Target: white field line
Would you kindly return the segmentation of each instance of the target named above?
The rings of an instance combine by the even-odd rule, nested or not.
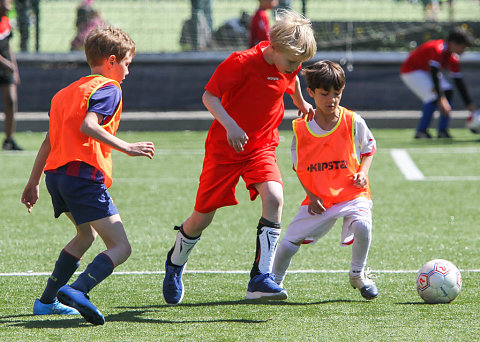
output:
[[[425,153],[432,154],[436,153],[441,154],[451,153],[456,154],[476,154],[480,153],[480,147],[444,147],[440,148],[430,147],[427,148],[419,147],[417,148],[408,148],[408,152],[411,154],[419,153],[421,154]],[[165,155],[204,155],[204,149],[155,149],[156,154]],[[37,155],[37,150],[30,150],[26,151],[13,152],[7,151],[0,151],[0,157],[29,157]],[[276,149],[278,153],[286,154],[290,155],[290,148],[280,147]],[[376,153],[389,153],[391,149],[378,149]],[[112,151],[116,154],[123,155],[120,151]]]
[[[391,149],[390,153],[395,163],[407,180],[424,180],[425,178],[422,172],[418,168],[411,158],[407,151],[403,149]]]
[[[440,181],[480,181],[480,176],[433,176],[425,177],[410,157],[410,154],[417,154],[426,153],[430,154],[434,153],[477,154],[480,152],[480,148],[476,147],[465,147],[437,148],[433,147],[427,148],[418,147],[420,148],[398,149],[391,149],[379,150],[380,153],[389,153],[400,170],[407,180],[420,181],[429,181],[433,182]],[[156,153],[162,155],[204,155],[204,149],[157,149]],[[198,182],[198,177],[191,178],[163,177],[155,177],[155,181],[167,183],[178,182]],[[17,157],[36,156],[37,151],[23,151],[21,152],[6,152],[0,153],[0,157]],[[119,182],[143,182],[148,181],[148,177],[140,178],[114,178]],[[19,183],[25,183],[25,178],[8,178],[8,182]],[[290,149],[284,148],[278,148],[277,153],[290,153]],[[284,181],[297,181],[297,177],[284,176]]]
[[[480,181],[480,176],[429,176],[424,179],[424,181]]]
[[[247,274],[251,271],[235,270],[228,270],[224,271],[218,270],[185,270],[184,273],[199,274]],[[350,271],[348,270],[289,270],[288,274],[328,274],[347,273]],[[41,276],[48,276],[52,274],[48,272],[35,272],[22,272],[0,273],[0,277],[18,277]],[[161,275],[165,274],[165,271],[119,271],[112,274],[115,275]],[[372,273],[383,274],[402,274],[417,273],[419,270],[371,270]],[[470,273],[468,272],[479,273],[480,269],[464,269],[460,272]],[[75,272],[76,276],[82,272]]]

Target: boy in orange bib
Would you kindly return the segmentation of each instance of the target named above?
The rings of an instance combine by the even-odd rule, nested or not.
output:
[[[87,293],[112,273],[114,268],[124,262],[130,256],[131,250],[120,215],[107,189],[112,183],[112,169],[111,148],[132,156],[143,156],[152,159],[154,154],[154,145],[150,142],[129,143],[116,137],[122,110],[122,93],[120,85],[129,72],[129,66],[135,54],[135,44],[128,35],[119,29],[111,27],[98,27],[89,34],[85,43],[85,52],[92,74],[79,79],[57,93],[52,99],[49,117],[49,130],[39,150],[21,200],[30,212],[38,199],[41,176],[44,170],[47,188],[51,196],[56,218],[64,212],[76,228],[77,234],[61,251],[43,294],[34,302],[33,315],[58,314],[80,314],[89,322],[96,325],[104,324],[105,320],[102,314],[90,301]],[[78,267],[80,259],[93,243],[98,234],[108,248],[93,259],[72,285],[66,285]]]
[[[343,218],[341,246],[352,245],[352,258],[350,272],[350,282],[353,287],[359,289],[363,298],[372,299],[378,295],[377,287],[365,270],[366,262],[371,240],[372,221],[371,214],[372,203],[368,178],[368,173],[375,151],[375,140],[363,119],[357,114],[339,105],[345,84],[345,75],[343,69],[337,64],[330,61],[320,61],[302,70],[307,82],[307,91],[315,101],[316,106],[314,120],[297,119],[293,121],[294,138],[292,144],[292,157],[296,173],[307,195],[300,207],[298,213],[289,226],[276,254],[273,267],[276,283],[282,284],[288,267],[294,255],[302,244],[314,243],[330,231],[337,219]]]

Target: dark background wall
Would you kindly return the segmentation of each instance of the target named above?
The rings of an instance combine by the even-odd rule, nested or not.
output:
[[[124,111],[164,111],[187,110],[205,110],[201,101],[203,89],[216,67],[229,53],[194,53],[142,55],[136,56],[130,68],[130,72],[122,86],[124,93]],[[352,62],[353,71],[346,71],[347,83],[342,102],[344,106],[357,110],[419,110],[420,103],[401,82],[398,72],[401,61],[406,57],[406,53],[357,52],[350,55],[340,52],[319,52],[313,60],[330,59],[341,63],[345,66]],[[17,58],[22,82],[18,89],[19,103],[19,111],[27,112],[48,111],[51,98],[58,90],[79,78],[91,73],[84,59],[83,54],[46,55],[40,54],[19,54]],[[480,106],[480,52],[471,52],[462,57],[463,73],[471,94]],[[454,108],[463,109],[462,104],[457,95],[454,101]],[[287,108],[294,108],[288,94],[285,99]]]

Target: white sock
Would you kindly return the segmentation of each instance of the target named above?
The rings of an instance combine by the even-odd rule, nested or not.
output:
[[[271,273],[272,269],[273,262],[278,242],[280,235],[281,229],[280,229],[265,226],[261,228],[261,232],[258,236],[258,240],[260,244],[260,250],[258,264],[258,269],[260,273]]]
[[[176,240],[170,257],[170,261],[175,265],[180,266],[184,265],[186,263],[191,252],[196,243],[200,240],[200,236],[194,239],[189,239],[184,236],[180,230],[176,236]]]
[[[352,247],[352,258],[351,263],[350,274],[357,275],[361,273],[364,269],[367,263],[367,259],[372,237],[372,227],[370,222],[364,220],[360,220],[352,223],[351,228],[354,234],[354,241]]]
[[[273,272],[275,275],[275,282],[278,284],[282,283],[285,277],[287,269],[290,265],[291,261],[293,257],[299,249],[301,245],[296,245],[287,240],[283,239],[278,248],[276,253],[274,262],[273,267]]]

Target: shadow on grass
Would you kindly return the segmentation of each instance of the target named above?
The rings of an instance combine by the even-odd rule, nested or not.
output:
[[[278,300],[277,301],[263,300],[251,300],[243,299],[245,300],[223,301],[208,302],[196,303],[184,303],[176,305],[171,305],[163,304],[159,305],[128,307],[117,307],[120,309],[133,309],[137,308],[148,309],[171,308],[178,307],[197,307],[212,306],[235,305],[266,305],[289,306],[298,306],[315,305],[335,303],[343,303],[366,302],[363,300],[358,300],[340,299],[330,300],[311,302],[294,302]]]
[[[9,327],[20,327],[28,329],[59,329],[89,327],[93,327],[95,326],[85,321],[82,317],[78,318],[68,318],[61,316],[49,316],[51,317],[55,317],[55,321],[43,316],[47,319],[37,320],[26,320],[21,318],[32,317],[38,318],[41,316],[27,315],[18,315],[16,316],[4,316],[0,317],[0,325],[5,325]],[[113,322],[125,322],[157,324],[180,324],[203,323],[218,323],[222,322],[229,323],[252,323],[256,324],[271,321],[272,319],[257,320],[241,319],[220,319],[198,320],[172,320],[147,318],[141,317],[145,314],[155,312],[155,310],[142,309],[136,310],[129,310],[119,313],[107,315],[105,316],[106,324]]]
[[[263,305],[286,306],[296,306],[317,305],[333,303],[345,303],[366,302],[362,300],[350,300],[339,299],[335,300],[331,300],[312,302],[304,302],[266,301],[240,300],[197,303],[186,303],[173,306],[164,304],[160,305],[125,307],[116,307],[125,311],[113,314],[105,315],[106,325],[110,322],[132,322],[139,323],[172,324],[211,323],[243,323],[252,324],[265,323],[273,320],[271,318],[259,320],[241,319],[227,319],[223,318],[202,320],[176,320],[147,318],[143,317],[145,314],[154,313],[160,309],[166,309],[186,307],[225,306],[240,305]],[[43,328],[58,329],[86,327],[94,327],[81,317],[76,316],[37,316],[31,315],[20,315],[0,316],[0,325],[5,325],[11,327],[22,327],[28,329],[39,329]],[[25,319],[26,318],[39,318],[35,320]],[[50,318],[55,317],[54,321]]]
[[[419,302],[404,302],[394,303],[397,305],[424,305],[426,306],[435,305],[450,304],[448,303],[428,303],[421,301],[417,301]]]
[[[75,315],[75,316],[70,315],[68,319],[66,316],[50,316],[45,315],[41,316],[30,314],[28,315],[20,315],[0,316],[0,326],[3,325],[11,327],[21,327],[29,329],[49,328],[54,329],[75,328],[92,326],[87,322],[80,316]],[[39,320],[24,320],[28,317],[32,318],[34,317]],[[59,319],[51,320],[52,317],[56,317],[57,318],[61,317],[65,319]]]

